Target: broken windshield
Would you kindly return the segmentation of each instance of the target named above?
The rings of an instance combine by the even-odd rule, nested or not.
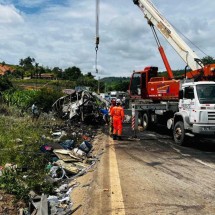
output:
[[[197,87],[196,85],[197,93],[199,100],[200,104],[215,104],[215,85],[213,84],[206,84],[202,85],[197,85]]]

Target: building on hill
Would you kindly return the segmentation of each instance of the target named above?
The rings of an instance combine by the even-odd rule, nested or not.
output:
[[[54,74],[50,73],[43,73],[41,74],[40,74],[39,78],[42,79],[47,79],[51,80],[55,79]]]
[[[35,75],[31,78],[36,79],[34,78],[43,79],[54,80],[55,78],[54,74],[52,73],[44,73],[36,75]]]

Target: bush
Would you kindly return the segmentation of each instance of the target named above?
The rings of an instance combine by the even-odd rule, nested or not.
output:
[[[4,91],[7,90],[11,88],[13,88],[13,86],[11,82],[10,82],[8,78],[3,76],[3,77],[0,78],[0,91]]]
[[[63,95],[63,93],[56,90],[45,88],[44,88],[40,90],[37,95],[36,94],[32,101],[32,105],[35,102],[37,102],[40,109],[41,108],[44,112],[48,112],[47,113],[52,110],[52,107],[53,103]]]

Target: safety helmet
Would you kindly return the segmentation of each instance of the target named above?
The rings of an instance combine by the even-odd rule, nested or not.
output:
[[[117,99],[116,102],[117,104],[121,104],[121,100],[119,99]]]

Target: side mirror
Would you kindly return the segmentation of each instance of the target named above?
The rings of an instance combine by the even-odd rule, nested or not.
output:
[[[184,98],[183,95],[183,90],[180,90],[179,93],[179,99],[183,99]]]

